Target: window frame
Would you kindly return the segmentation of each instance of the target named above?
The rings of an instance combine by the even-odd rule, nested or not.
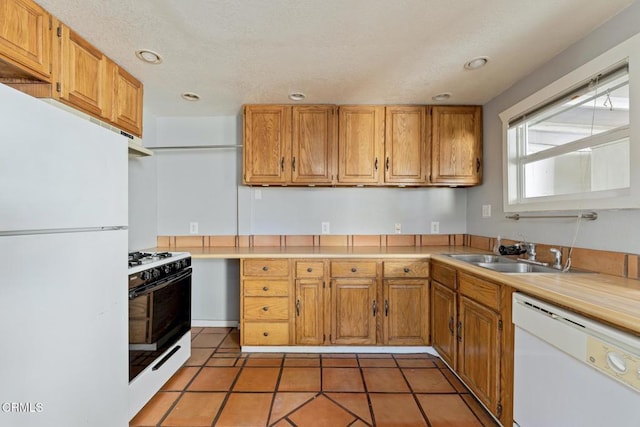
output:
[[[640,167],[633,167],[640,164],[640,116],[634,117],[634,113],[640,112],[640,33],[614,47],[540,90],[536,92],[499,114],[502,123],[503,161],[503,204],[504,212],[524,212],[559,211],[589,209],[640,209]],[[622,189],[589,192],[522,199],[524,181],[522,177],[523,169],[514,164],[510,160],[508,139],[509,123],[523,114],[547,103],[552,99],[570,90],[598,73],[624,61],[628,61],[629,89],[629,127],[589,137],[587,143],[605,138],[610,134],[629,135],[630,186]],[[573,152],[577,143],[566,144],[572,147],[552,149],[557,154],[565,150]],[[522,159],[530,159],[537,154],[531,154],[516,158],[519,165]]]

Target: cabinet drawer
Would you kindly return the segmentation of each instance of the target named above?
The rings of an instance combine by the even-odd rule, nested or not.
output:
[[[431,279],[445,285],[451,289],[456,290],[456,270],[441,264],[435,263],[431,263]]]
[[[288,322],[244,322],[243,345],[285,345],[289,344],[289,326]]]
[[[289,259],[245,259],[243,262],[243,267],[242,274],[245,276],[268,277],[285,277],[289,275]]]
[[[462,273],[460,273],[459,280],[460,291],[462,295],[464,295],[492,309],[499,310],[501,305],[500,285],[480,279],[479,278]]]
[[[243,296],[266,296],[270,297],[279,296],[289,296],[289,282],[285,280],[243,280]]]
[[[324,273],[324,263],[321,261],[296,261],[295,273],[297,278],[318,278],[323,277]]]
[[[429,276],[429,261],[419,261],[385,261],[383,264],[384,277],[425,277],[425,278]]]
[[[289,317],[289,299],[285,297],[244,297],[244,310],[243,314],[245,320],[287,320]]]
[[[375,277],[377,274],[376,261],[331,261],[331,277]]]

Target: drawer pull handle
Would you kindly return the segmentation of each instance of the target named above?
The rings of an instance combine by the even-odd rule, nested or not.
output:
[[[385,312],[385,317],[388,317],[389,305],[388,300],[385,300],[385,308],[384,306]]]
[[[450,317],[448,326],[450,331],[451,336],[453,337],[454,335],[454,331],[453,324],[454,322],[453,317]]]
[[[411,271],[410,268],[406,267],[404,267],[404,273],[409,273]]]
[[[461,336],[462,328],[462,323],[460,320],[457,325],[457,341],[462,342],[462,334]]]
[[[266,286],[265,286],[261,289],[266,292],[267,291],[270,289]]]
[[[269,307],[267,306],[265,306],[261,309],[266,312],[267,311],[269,310]]]
[[[269,335],[269,333],[265,331],[264,333],[263,331],[263,336],[266,337],[270,336]]]
[[[356,273],[357,272],[357,268],[356,267],[352,267],[351,270],[352,273]]]
[[[372,303],[372,307],[373,317],[375,317],[377,313],[377,305],[376,300],[373,300]]]
[[[307,268],[307,272],[309,272],[309,273],[313,272],[313,268],[309,267]]]
[[[268,266],[264,266],[263,265],[262,270],[266,272],[267,270],[268,272],[269,268]]]

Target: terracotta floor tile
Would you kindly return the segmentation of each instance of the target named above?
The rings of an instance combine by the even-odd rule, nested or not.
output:
[[[372,424],[371,416],[367,394],[363,393],[325,393],[332,400],[356,415],[367,423]]]
[[[182,396],[162,424],[162,426],[179,426],[198,427],[211,425],[227,393],[193,393],[185,392]]]
[[[273,395],[270,393],[231,393],[216,423],[216,427],[240,427],[244,426],[251,427],[267,425],[268,417]]]
[[[248,358],[244,366],[251,367],[279,367],[283,364],[282,358]]]
[[[239,338],[239,333],[237,332],[231,332],[233,333],[229,333],[221,344],[220,347],[226,349],[240,349]]]
[[[361,353],[363,354],[358,354],[358,358],[361,359],[384,359],[393,358],[393,355],[389,353]]]
[[[321,355],[322,359],[328,358],[326,359],[335,358],[355,358],[357,354],[351,353],[324,353]]]
[[[280,373],[280,368],[248,368],[243,368],[233,389],[234,392],[243,391],[249,391],[253,392],[257,391],[266,392],[271,392],[275,391],[276,383]]]
[[[308,393],[286,392],[284,393],[277,393],[273,402],[271,413],[271,418],[269,422],[271,424],[279,420],[308,401],[317,396],[317,392]]]
[[[284,355],[283,353],[252,353],[248,355],[250,359],[281,359],[285,356]]]
[[[206,328],[202,328],[202,333],[211,333],[222,334],[226,334],[236,328],[230,327],[204,327]]]
[[[236,366],[237,358],[218,358],[212,357],[206,362],[206,366]]]
[[[377,427],[409,427],[426,426],[427,424],[423,417],[417,404],[411,394],[375,394],[370,394],[371,403]]]
[[[310,358],[286,358],[284,361],[284,367],[320,367],[320,359],[318,358],[314,359]]]
[[[299,426],[330,427],[347,427],[357,418],[346,411],[323,395],[320,395],[287,417]]]
[[[440,371],[449,381],[457,392],[460,393],[469,393],[469,391],[453,372],[448,369],[444,369]]]
[[[322,368],[322,387],[324,391],[345,392],[364,392],[364,387],[359,368]]]
[[[358,360],[354,358],[331,358],[327,359],[323,358],[322,361],[322,367],[358,367]]]
[[[295,367],[293,368],[287,367],[282,370],[282,373],[278,387],[278,391],[320,391],[320,368],[312,367]]]
[[[370,425],[371,424],[367,424],[360,420],[356,420],[355,422],[349,425],[349,427],[369,427]]]
[[[306,358],[319,359],[321,354],[317,353],[290,353],[286,355],[287,358],[291,358],[295,359]]]
[[[273,427],[291,427],[294,425],[290,423],[285,419],[284,419],[270,426]]]
[[[482,425],[458,394],[418,394],[417,397],[432,427],[456,426],[475,427],[482,427]]]
[[[213,348],[192,348],[190,357],[185,364],[187,366],[203,366],[208,360],[211,356],[214,350]]]
[[[180,391],[184,390],[193,377],[194,377],[200,368],[198,367],[182,367],[165,383],[161,389],[163,391]]]
[[[200,327],[192,327],[190,331],[192,336],[194,336],[201,332],[204,328]]]
[[[392,356],[396,359],[426,359],[434,361],[435,360],[439,359],[438,357],[428,353],[405,353],[401,354],[395,354]]]
[[[152,398],[131,421],[129,425],[131,427],[139,427],[156,426],[158,423],[165,415],[173,403],[177,400],[180,395],[180,392],[159,392],[152,397]]]
[[[410,391],[405,381],[399,368],[362,368],[368,392],[390,392],[401,393]]]
[[[227,334],[225,334],[199,333],[192,341],[192,347],[195,348],[203,347],[210,348],[208,347],[214,348],[218,346],[225,338]]]
[[[361,367],[397,367],[395,360],[391,359],[381,359],[376,358],[372,359],[359,359],[359,363]]]
[[[235,367],[204,367],[192,381],[188,389],[190,391],[229,391],[240,369]]]
[[[398,365],[403,368],[432,368],[436,367],[435,363],[429,359],[419,359],[395,359]]]
[[[410,368],[402,370],[409,383],[414,393],[442,393],[455,392],[455,390],[439,369],[423,369]]]
[[[463,394],[459,396],[466,402],[466,403],[479,420],[484,427],[498,427],[499,425],[493,418],[478,401],[470,394]]]

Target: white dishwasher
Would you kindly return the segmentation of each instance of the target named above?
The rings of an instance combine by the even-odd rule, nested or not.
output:
[[[601,427],[605,426],[626,427],[640,427],[640,337],[625,333],[584,317],[520,293],[513,293],[513,322],[515,326],[514,369],[514,426],[527,427]]]

